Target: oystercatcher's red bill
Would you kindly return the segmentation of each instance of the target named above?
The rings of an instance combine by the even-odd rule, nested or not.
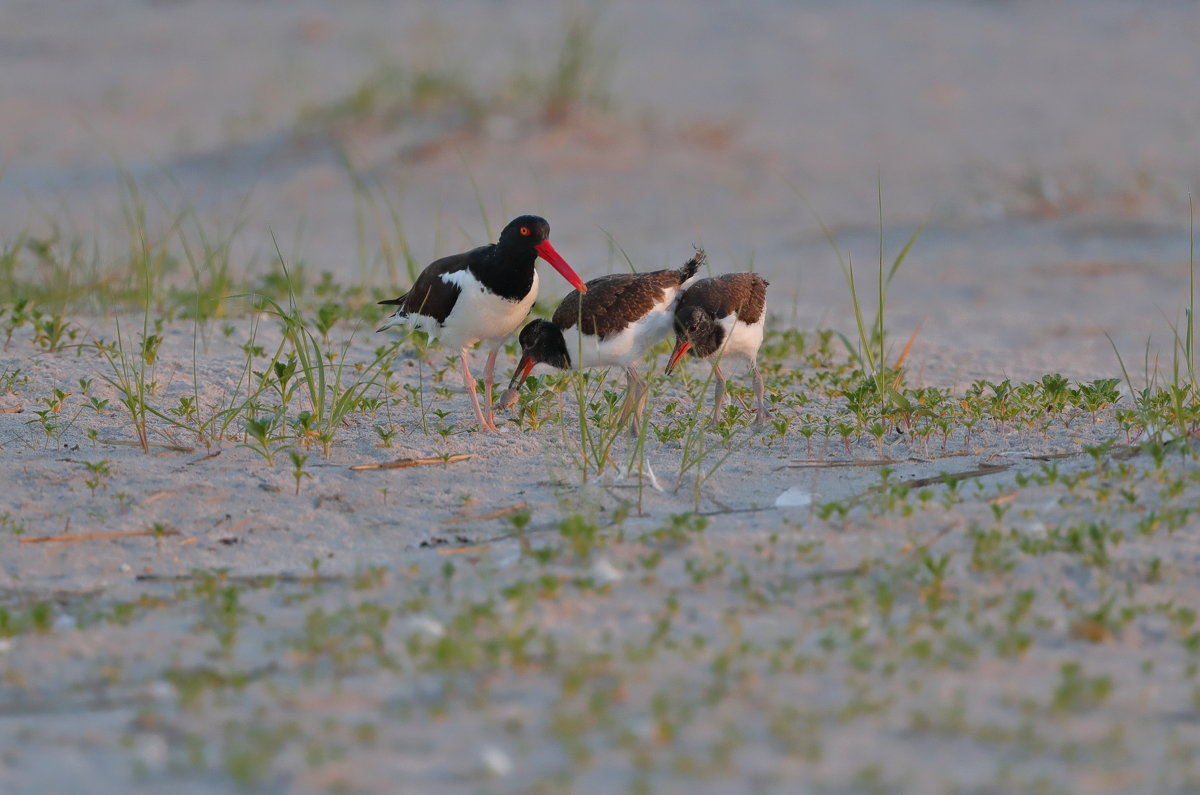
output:
[[[587,291],[587,287],[569,265],[553,247],[549,241],[545,240],[534,247],[538,255],[550,264],[574,287],[582,293]]]
[[[677,344],[665,369],[665,373],[669,374],[677,364],[680,359],[684,356],[691,346],[691,340],[680,340]]]

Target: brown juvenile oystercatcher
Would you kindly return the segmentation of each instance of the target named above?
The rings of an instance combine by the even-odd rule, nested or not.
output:
[[[521,359],[500,404],[503,409],[512,405],[522,384],[535,366],[541,364],[560,369],[570,369],[576,356],[581,355],[581,368],[618,366],[624,368],[627,379],[627,396],[620,420],[622,424],[635,409],[635,428],[646,394],[645,382],[635,367],[648,349],[668,335],[672,326],[675,303],[685,284],[694,277],[706,255],[699,248],[693,257],[680,268],[638,274],[628,273],[606,275],[587,282],[585,295],[573,290],[564,298],[550,320],[536,319],[527,324],[520,333]]]
[[[719,366],[724,358],[746,359],[753,374],[757,409],[756,424],[762,424],[767,418],[764,402],[764,384],[755,359],[763,338],[767,281],[754,273],[735,273],[699,280],[690,286],[680,297],[674,312],[674,325],[677,338],[676,345],[665,370],[669,374],[686,352],[698,358],[712,359],[716,385],[715,406],[711,421],[718,422],[724,396],[726,379]]]
[[[463,380],[482,430],[499,430],[492,419],[491,398],[495,362],[500,346],[522,323],[537,298],[539,281],[534,262],[539,256],[548,262],[577,289],[586,290],[580,278],[549,243],[549,224],[541,216],[525,215],[512,220],[501,232],[498,242],[436,260],[424,269],[406,295],[379,303],[398,307],[378,330],[403,327],[419,330],[439,338],[448,347],[461,349]],[[469,366],[469,349],[481,341],[489,351],[484,373],[487,415],[481,408]]]

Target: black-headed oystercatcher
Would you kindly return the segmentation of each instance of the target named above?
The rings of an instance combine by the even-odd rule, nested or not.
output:
[[[534,262],[539,256],[548,262],[578,290],[587,290],[580,278],[549,243],[549,224],[541,216],[525,215],[512,220],[501,232],[498,242],[436,260],[424,269],[406,295],[379,303],[399,307],[385,321],[379,331],[397,327],[416,329],[438,338],[448,347],[461,349],[463,380],[482,430],[498,430],[493,420],[491,397],[495,363],[500,346],[523,322],[537,298],[539,281]],[[486,416],[481,408],[469,366],[469,349],[478,342],[483,342],[489,353],[484,370],[485,392],[488,408]]]
[[[624,368],[627,379],[627,396],[620,420],[622,424],[635,409],[635,428],[646,394],[646,385],[635,367],[647,350],[671,333],[675,305],[684,285],[694,277],[706,255],[699,248],[693,257],[680,268],[636,274],[628,273],[606,275],[587,282],[585,295],[573,290],[564,298],[550,320],[536,319],[527,324],[519,335],[522,354],[516,370],[500,402],[501,408],[507,408],[516,402],[518,391],[534,367],[543,364],[560,369],[569,369],[580,354],[582,368],[618,366]]]
[[[674,312],[674,324],[677,340],[665,372],[670,373],[684,354],[689,352],[699,359],[712,359],[716,385],[715,406],[711,421],[718,422],[724,396],[726,380],[719,365],[726,358],[746,360],[753,375],[757,409],[756,424],[764,423],[767,416],[764,403],[764,384],[755,359],[763,338],[767,281],[754,273],[735,273],[698,280],[680,296]]]

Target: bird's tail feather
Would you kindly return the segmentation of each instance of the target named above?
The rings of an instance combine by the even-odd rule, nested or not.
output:
[[[697,274],[699,268],[706,261],[706,254],[702,248],[696,248],[694,256],[690,259],[677,271],[680,284],[687,282]]]
[[[410,315],[403,310],[397,310],[385,318],[382,325],[375,331],[378,333],[390,329],[400,327],[412,327]]]

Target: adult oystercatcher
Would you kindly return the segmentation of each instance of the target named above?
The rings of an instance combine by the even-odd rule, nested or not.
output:
[[[539,256],[548,262],[578,290],[587,290],[579,277],[549,242],[549,225],[542,217],[523,215],[513,220],[502,230],[498,242],[436,260],[424,269],[406,295],[378,303],[398,307],[377,331],[401,326],[425,332],[440,339],[446,346],[461,348],[463,380],[482,430],[498,431],[493,419],[491,397],[495,363],[500,346],[522,323],[536,300],[539,282],[534,263]],[[488,414],[482,411],[469,366],[469,349],[481,341],[490,350],[485,366],[484,377]]]
[[[727,380],[719,367],[724,358],[746,359],[753,374],[757,409],[756,424],[764,423],[767,416],[764,403],[764,384],[755,359],[763,338],[767,281],[753,272],[722,275],[697,281],[681,295],[674,311],[674,325],[677,337],[676,345],[666,368],[669,374],[686,352],[700,359],[714,358],[713,369],[716,380],[716,399],[712,421],[718,422]]]
[[[680,268],[638,274],[628,273],[607,275],[586,282],[586,295],[574,290],[564,298],[550,320],[536,319],[527,324],[519,335],[522,355],[509,386],[500,401],[501,408],[509,408],[515,401],[520,387],[536,365],[545,364],[558,369],[571,369],[574,355],[581,355],[580,368],[618,366],[624,368],[627,379],[627,395],[620,422],[624,422],[635,408],[635,432],[646,394],[646,385],[635,366],[649,348],[667,336],[672,326],[675,303],[684,285],[692,279],[705,258],[704,252],[698,248],[695,255]]]

